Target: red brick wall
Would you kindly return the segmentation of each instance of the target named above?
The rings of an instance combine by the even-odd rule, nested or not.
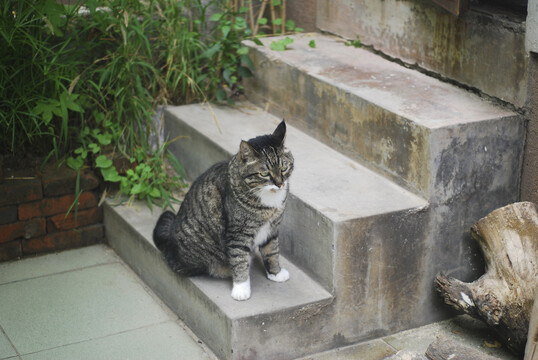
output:
[[[97,190],[99,186],[99,179],[90,171],[81,172],[80,183],[83,193],[79,196],[77,217],[76,222],[74,209],[66,216],[68,210],[75,200],[76,173],[65,166],[59,167],[50,165],[41,173],[28,169],[21,171],[0,170],[0,261],[4,261],[38,253],[48,252],[89,245],[103,241],[104,235],[102,220],[102,210],[98,205],[99,200]]]

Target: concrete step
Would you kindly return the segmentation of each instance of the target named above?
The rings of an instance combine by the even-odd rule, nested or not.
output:
[[[291,196],[283,223],[283,247],[293,260],[306,269],[326,288],[332,291],[334,286],[335,246],[335,233],[341,230],[337,225],[352,223],[358,219],[367,219],[382,215],[411,211],[416,213],[428,205],[424,200],[291,126],[287,127],[286,145],[295,157],[295,169],[290,185]],[[170,145],[170,149],[178,158],[185,168],[189,178],[194,179],[215,162],[227,159],[238,151],[240,142],[261,134],[271,133],[281,120],[246,102],[234,108],[205,105],[194,105],[174,107],[167,107],[165,111],[166,131],[171,138],[181,135],[185,137]]]
[[[256,263],[251,272],[252,296],[247,302],[237,302],[231,298],[231,281],[221,280],[201,276],[189,278],[181,277],[170,270],[161,254],[152,242],[152,232],[161,210],[156,208],[152,211],[143,203],[136,203],[131,206],[113,206],[110,201],[104,204],[106,237],[110,245],[116,252],[141,278],[214,352],[221,359],[269,358],[290,359],[316,351],[310,325],[322,310],[333,302],[333,296],[302,271],[284,258],[281,259],[284,267],[288,269],[291,275],[290,280],[284,283],[278,283],[267,280],[261,263]]]
[[[255,66],[254,77],[243,82],[249,100],[277,116],[286,118],[289,123],[340,152],[383,175],[427,200],[430,206],[420,222],[415,224],[422,229],[422,238],[413,242],[422,246],[418,252],[424,254],[417,269],[432,277],[441,270],[467,281],[475,279],[481,274],[484,265],[479,251],[469,232],[470,226],[493,210],[518,200],[519,176],[522,160],[525,127],[523,117],[467,91],[392,62],[363,49],[344,45],[343,39],[319,34],[290,35],[294,41],[286,51],[271,51],[269,44],[280,37],[261,39],[265,46],[258,46],[251,42],[244,42],[250,47],[249,54]],[[437,312],[436,296],[432,293],[425,298],[420,298],[427,314]],[[396,226],[393,219],[388,219],[392,226]],[[356,254],[358,258],[364,255],[364,251]]]
[[[509,193],[518,192],[516,176],[520,163],[523,134],[523,121],[516,113],[495,105],[471,93],[392,62],[363,49],[345,45],[343,40],[336,37],[312,33],[289,36],[295,41],[284,51],[271,51],[268,45],[280,37],[261,39],[265,46],[259,46],[247,41],[255,68],[255,76],[244,80],[246,92],[250,101],[287,120],[310,135],[383,174],[412,191],[436,202],[442,202],[452,197],[454,193],[470,192],[464,185],[478,182],[506,186]],[[515,175],[508,180],[506,173]],[[315,49],[308,45],[315,41]],[[479,173],[479,178],[470,179]]]
[[[334,300],[311,316],[299,320],[302,325],[294,325],[295,320],[288,318],[290,328],[295,329],[299,326],[307,335],[285,351],[289,357],[297,356],[298,352],[313,353],[429,323],[445,315],[424,305],[431,302],[432,275],[428,261],[429,244],[424,232],[429,214],[426,201],[293,127],[288,125],[286,144],[295,156],[295,168],[290,185],[290,196],[280,234],[282,251],[286,257],[334,295]],[[170,151],[174,152],[184,166],[189,178],[194,178],[212,164],[227,158],[238,150],[240,140],[271,132],[281,120],[247,103],[232,108],[204,105],[169,107],[165,109],[165,128],[169,138],[184,136],[170,145]],[[255,348],[258,355],[270,351],[265,347]]]

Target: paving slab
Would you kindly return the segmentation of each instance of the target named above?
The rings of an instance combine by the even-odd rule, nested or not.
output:
[[[17,352],[15,350],[12,346],[10,342],[5,335],[0,326],[0,359],[6,359],[17,356]]]
[[[117,262],[118,258],[110,248],[105,245],[97,245],[79,249],[66,251],[33,258],[27,258],[22,261],[18,260],[0,263],[0,285],[2,284],[55,274],[81,268],[103,264]]]
[[[105,337],[90,340],[22,356],[22,360],[107,360],[114,359],[145,360],[149,359],[170,360],[209,360],[215,358],[207,353],[173,321],[166,322],[124,332]]]
[[[1,264],[0,305],[0,359],[7,359],[14,356],[19,359],[146,359],[150,358],[171,359],[185,354],[186,358],[214,359],[214,355],[202,343],[198,343],[194,336],[178,319],[138,278],[111,249],[102,244],[90,247]]]

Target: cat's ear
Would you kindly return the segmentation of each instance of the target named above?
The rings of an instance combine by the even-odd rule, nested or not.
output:
[[[276,138],[279,144],[279,146],[282,146],[284,142],[286,135],[286,125],[285,120],[282,120],[282,121],[277,127],[273,133],[272,135]]]
[[[240,145],[239,156],[240,160],[245,161],[249,160],[247,159],[252,159],[255,155],[255,151],[253,147],[247,142],[242,140]]]

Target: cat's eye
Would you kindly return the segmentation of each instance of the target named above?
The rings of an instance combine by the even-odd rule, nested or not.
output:
[[[259,172],[259,175],[264,178],[270,177],[269,176],[269,172],[267,171],[263,171]]]

